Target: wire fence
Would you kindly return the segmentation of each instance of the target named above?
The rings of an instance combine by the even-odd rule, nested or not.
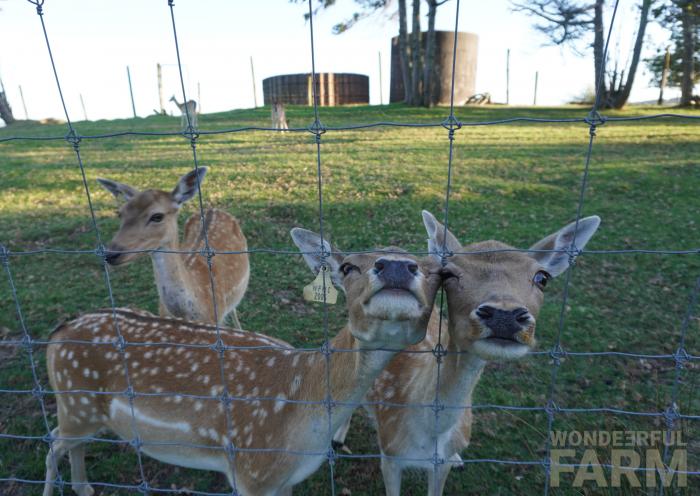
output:
[[[442,346],[444,298],[443,289],[439,294],[440,321],[438,342],[434,349],[409,353],[429,353],[435,356],[437,371],[436,393],[433,402],[409,404],[380,401],[342,402],[331,395],[331,358],[334,353],[357,353],[356,349],[332,348],[327,301],[323,305],[323,343],[320,347],[296,348],[299,353],[322,353],[325,358],[326,397],[315,402],[264,396],[237,395],[228,390],[225,372],[225,353],[232,350],[290,350],[281,344],[240,347],[225,345],[219,324],[213,326],[217,337],[213,345],[160,341],[131,342],[123,336],[106,259],[106,251],[97,222],[81,152],[81,142],[127,136],[183,136],[188,140],[195,170],[200,170],[198,144],[203,137],[224,134],[251,132],[280,132],[272,128],[252,126],[213,130],[195,129],[189,107],[185,105],[186,129],[182,132],[148,132],[134,131],[81,135],[74,126],[67,109],[44,17],[43,0],[26,0],[36,8],[67,125],[66,136],[12,136],[0,138],[0,142],[65,140],[74,152],[84,189],[95,240],[95,250],[47,248],[12,252],[0,244],[0,259],[7,277],[21,334],[21,339],[3,341],[4,345],[25,349],[34,384],[31,389],[0,388],[0,394],[33,396],[39,404],[45,432],[31,436],[0,433],[0,439],[43,441],[56,466],[55,443],[62,440],[51,428],[46,403],[46,396],[73,393],[87,393],[109,397],[117,395],[127,399],[131,415],[132,439],[115,439],[87,436],[80,439],[114,445],[130,445],[136,449],[140,481],[137,485],[90,481],[93,486],[139,493],[178,493],[178,489],[155,487],[150,484],[141,458],[144,445],[179,447],[184,443],[143,441],[139,435],[134,407],[135,397],[177,396],[210,401],[212,396],[189,394],[176,391],[147,393],[133,390],[127,357],[129,347],[166,347],[205,348],[217,352],[222,387],[217,397],[226,415],[228,439],[232,439],[231,403],[238,401],[250,402],[268,401],[320,406],[325,409],[327,437],[324,449],[313,451],[235,446],[232,441],[219,448],[189,443],[183,446],[224,451],[231,467],[235,467],[237,453],[284,453],[325,458],[328,471],[328,484],[331,494],[336,495],[335,460],[392,458],[404,462],[432,463],[435,475],[442,465],[485,463],[539,467],[545,473],[543,495],[551,494],[550,481],[552,440],[547,435],[544,458],[520,460],[491,458],[455,460],[441,458],[438,443],[439,422],[442,412],[453,410],[481,410],[539,412],[546,414],[549,433],[557,415],[599,413],[662,419],[669,437],[680,420],[700,420],[700,416],[681,412],[678,405],[679,385],[684,364],[700,360],[685,349],[685,342],[691,320],[695,316],[700,286],[700,276],[691,291],[674,353],[650,354],[615,351],[590,352],[565,350],[562,343],[575,257],[581,255],[699,255],[700,248],[683,250],[616,249],[606,250],[581,250],[572,243],[566,251],[570,267],[566,274],[556,336],[551,349],[529,353],[550,357],[552,366],[547,401],[542,406],[513,406],[497,404],[449,404],[441,400],[441,365],[450,352]],[[12,258],[40,254],[93,254],[101,261],[115,335],[111,342],[41,339],[32,335],[26,324],[12,269]],[[557,405],[557,382],[561,361],[567,357],[623,357],[675,361],[675,372],[671,400],[662,411],[636,411],[610,407],[590,408],[568,408]],[[312,133],[315,146],[316,185],[318,205],[318,230],[323,241],[325,232],[322,163],[323,134],[337,131],[360,130],[380,127],[445,128],[449,150],[444,202],[444,229],[448,229],[455,135],[461,128],[516,123],[581,123],[589,126],[589,139],[581,178],[576,216],[576,232],[585,201],[594,142],[601,125],[655,119],[697,120],[699,116],[670,113],[633,117],[607,117],[600,113],[603,80],[596,81],[596,101],[587,116],[574,118],[542,118],[520,117],[487,121],[460,121],[455,115],[454,91],[460,0],[456,0],[450,107],[445,121],[432,123],[378,122],[340,126],[326,126],[321,121],[317,95],[313,7],[309,0],[309,28],[313,97],[313,123],[307,127],[289,128],[289,132]],[[435,422],[435,444],[433,456],[427,459],[419,458],[391,457],[377,453],[351,454],[336,450],[332,442],[334,409],[339,406],[377,406],[433,410]],[[90,390],[50,391],[40,380],[36,355],[38,349],[50,342],[107,347],[120,353],[126,387],[124,391],[98,391]],[[216,294],[216,282],[212,269],[212,257],[224,254],[263,254],[299,255],[297,251],[254,248],[238,251],[216,251],[210,246],[201,187],[197,175],[197,200],[205,247],[200,254],[206,258],[212,295]],[[187,102],[176,24],[174,0],[167,1],[183,101]],[[506,249],[449,253],[444,243],[438,254],[444,267],[451,256],[501,252],[531,252],[536,250]],[[45,481],[0,476],[0,483],[43,485]],[[60,494],[65,494],[71,484],[57,471],[55,485]],[[672,470],[668,465],[670,453],[666,445],[663,460],[668,473],[696,475],[700,472]],[[192,495],[239,494],[234,476],[231,492],[221,493],[188,490]],[[182,250],[130,250],[121,253],[190,253]],[[615,3],[605,45],[605,60],[619,1]],[[646,471],[657,469],[620,467],[610,464],[598,464],[601,468]],[[320,256],[324,263],[334,253],[321,246]],[[591,466],[591,464],[557,464],[564,467]],[[214,314],[220,314],[213,296]],[[343,253],[372,253],[367,250]],[[429,252],[409,252],[416,255],[425,255]]]

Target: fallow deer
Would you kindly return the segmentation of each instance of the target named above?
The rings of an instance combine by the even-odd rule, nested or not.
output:
[[[181,113],[181,126],[183,130],[187,130],[188,124],[188,114],[189,116],[189,123],[193,129],[197,130],[197,103],[193,100],[189,100],[183,103],[179,103],[174,95],[170,99],[179,109]]]
[[[177,219],[180,207],[197,193],[197,184],[202,182],[207,170],[205,166],[182,176],[172,192],[153,189],[141,191],[122,183],[100,178],[98,182],[117,198],[126,202],[119,208],[120,228],[107,247],[106,261],[111,265],[126,264],[149,250],[184,251],[189,253],[171,253],[155,251],[150,252],[160,299],[160,316],[172,316],[213,324],[222,324],[228,314],[235,328],[241,328],[236,309],[247,289],[250,270],[248,253],[214,255],[211,260],[215,297],[214,301],[207,258],[201,254],[206,247],[200,213],[194,214],[185,222],[184,239],[180,244]],[[208,209],[205,213],[206,238],[212,251],[246,252],[247,242],[236,219],[226,212],[216,209]],[[213,308],[216,300],[216,314]]]
[[[85,472],[85,438],[107,428],[126,440],[139,438],[142,452],[167,463],[222,472],[240,494],[261,496],[290,495],[292,486],[304,480],[324,462],[329,444],[328,434],[345,422],[395,351],[423,340],[440,280],[439,265],[429,258],[420,260],[397,250],[342,256],[324,240],[325,263],[333,281],[345,291],[349,322],[330,342],[330,357],[321,351],[295,349],[279,340],[251,332],[217,332],[213,327],[177,319],[165,319],[126,309],[94,311],[59,326],[51,335],[47,351],[48,376],[57,399],[58,427],[51,433],[56,440],[47,457],[44,496],[51,496],[58,461],[69,451],[72,486],[80,496],[93,494]],[[315,273],[322,265],[320,237],[309,231],[294,228],[291,235]],[[328,393],[335,403],[329,422],[326,400]],[[129,345],[122,349],[115,348],[118,332]],[[126,372],[134,393],[132,403],[127,395]],[[235,448],[233,462],[228,455]]]
[[[288,128],[288,122],[286,117],[286,113],[284,104],[278,100],[274,100],[271,107],[271,116],[272,126],[274,129],[287,130]]]
[[[441,272],[446,293],[448,314],[447,333],[442,333],[441,342],[446,352],[441,365],[439,399],[443,404],[464,406],[464,409],[445,409],[440,412],[437,428],[433,409],[383,405],[382,401],[402,405],[434,403],[436,397],[437,379],[437,361],[430,352],[438,342],[438,319],[432,318],[425,340],[395,357],[380,375],[367,396],[367,411],[376,423],[379,443],[382,455],[381,466],[387,496],[400,495],[402,472],[406,467],[428,470],[428,494],[434,496],[442,495],[446,479],[452,466],[461,464],[460,452],[469,445],[472,421],[472,394],[487,361],[516,359],[523,356],[534,346],[536,319],[544,297],[543,291],[549,279],[563,273],[569,266],[569,251],[574,237],[575,223],[570,224],[533,245],[530,252],[509,251],[513,248],[499,241],[485,241],[464,246],[448,231],[429,212],[423,211],[423,219],[429,237],[428,250],[439,260],[444,243],[447,252],[455,253]],[[599,227],[600,217],[593,216],[579,220],[574,247],[582,250]],[[432,460],[437,446],[437,456],[445,461],[435,469]],[[340,429],[334,438],[341,443],[346,430]]]

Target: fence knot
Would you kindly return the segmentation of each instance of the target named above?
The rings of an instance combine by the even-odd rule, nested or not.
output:
[[[56,437],[53,436],[51,432],[49,432],[42,437],[42,441],[43,441],[50,445],[56,440]]]
[[[103,262],[105,262],[106,250],[103,244],[100,244],[95,248],[94,253],[99,258],[103,259]]]
[[[329,342],[325,341],[321,346],[319,350],[325,357],[330,357],[330,356],[333,352]]]
[[[43,389],[41,385],[36,385],[32,390],[32,396],[40,400],[41,401],[45,395],[46,394],[44,389]]]
[[[337,455],[331,444],[331,447],[327,450],[326,454],[329,464],[334,465],[336,460],[337,460]]]
[[[2,262],[3,266],[9,266],[9,251],[4,245],[0,244],[0,258]]]
[[[226,348],[220,335],[215,342],[215,343],[210,346],[211,350],[216,352],[221,356],[223,356],[225,352]]]
[[[588,125],[595,129],[597,126],[603,125],[607,122],[607,118],[599,113],[597,110],[592,110],[587,116],[584,120]]]
[[[434,452],[431,458],[431,462],[433,466],[437,466],[445,464],[445,459],[439,456],[438,456],[437,452]]]
[[[76,132],[74,128],[71,127],[65,138],[66,141],[73,146],[73,147],[76,151],[79,147],[80,143],[82,139]]]
[[[132,386],[130,385],[128,385],[128,386],[124,392],[124,396],[126,397],[132,402],[135,396],[134,390]]]
[[[43,14],[43,6],[44,0],[28,0],[31,4],[35,5],[36,9],[38,15],[42,16]]]
[[[450,114],[441,124],[444,128],[450,130],[450,137],[453,138],[453,134],[455,130],[461,129],[462,123],[455,118],[454,114]]]
[[[113,343],[115,347],[121,353],[125,351],[126,345],[126,341],[122,335],[120,334],[114,341]]]
[[[226,410],[229,407],[233,401],[230,396],[227,392],[224,392],[220,395],[219,400]]]
[[[438,398],[436,398],[433,402],[431,408],[436,415],[440,414],[438,413],[445,409],[445,407],[444,403],[440,402]]]
[[[673,356],[676,363],[676,368],[682,368],[686,362],[690,359],[690,357],[686,350],[681,345],[676,351]]]
[[[325,133],[327,129],[323,123],[317,119],[306,129],[311,133],[315,135],[318,142],[320,140],[320,136]]]
[[[30,350],[33,345],[33,341],[31,337],[28,333],[25,333],[20,341],[21,345]]]
[[[676,421],[680,418],[680,414],[679,409],[677,403],[673,402],[668,408],[664,410],[663,415],[665,421],[668,429],[673,429]]]
[[[562,359],[566,357],[566,352],[558,342],[552,349],[549,353],[550,357],[557,366],[560,365]]]
[[[433,349],[432,352],[436,359],[440,362],[447,354],[447,352],[442,343],[438,342]]]
[[[168,0],[168,3],[169,7],[173,7],[174,5],[174,0]]]
[[[554,416],[554,414],[560,412],[560,409],[553,399],[549,399],[544,409],[546,414],[550,417]]]
[[[183,133],[183,136],[189,139],[190,143],[193,148],[196,147],[196,141],[199,137],[200,135],[198,131],[190,124],[184,129]]]
[[[150,487],[147,482],[148,481],[142,481],[137,487],[137,491],[142,494],[149,494],[150,492]]]

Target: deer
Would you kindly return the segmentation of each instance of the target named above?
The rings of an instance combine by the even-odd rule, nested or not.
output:
[[[365,253],[345,255],[315,233],[296,227],[290,234],[313,272],[328,269],[331,281],[346,294],[347,323],[329,342],[330,355],[319,349],[296,349],[283,341],[250,331],[220,332],[210,325],[125,309],[99,309],[63,323],[51,332],[46,351],[49,382],[56,394],[58,426],[52,430],[52,446],[46,458],[45,496],[51,496],[60,458],[69,453],[72,487],[79,496],[93,495],[85,469],[85,439],[103,429],[111,430],[124,440],[138,439],[141,452],[165,463],[223,473],[239,495],[290,496],[293,487],[314,472],[327,457],[331,434],[341,426],[397,351],[424,339],[440,280],[439,265],[429,257],[419,259],[394,247]],[[334,403],[329,417],[326,400],[328,393]],[[124,395],[129,383],[134,395]],[[129,344],[119,349],[120,342]]]
[[[119,210],[120,228],[107,247],[105,261],[112,266],[127,264],[150,251],[159,297],[159,312],[161,316],[172,316],[222,326],[228,315],[234,328],[241,328],[236,309],[245,294],[249,282],[250,270],[246,239],[236,218],[220,209],[207,209],[204,213],[204,230],[200,214],[192,214],[185,223],[183,242],[179,240],[178,217],[181,206],[194,197],[207,172],[207,167],[199,167],[181,177],[172,191],[149,189],[140,191],[131,186],[100,177],[97,181],[121,203]],[[207,258],[201,254],[206,247],[206,241],[214,252],[229,251],[242,253],[214,255],[211,259],[211,272],[214,282],[212,286]],[[187,253],[168,253],[168,251],[183,251]]]
[[[598,216],[585,217],[536,242],[527,252],[510,251],[514,248],[499,241],[490,240],[465,246],[428,211],[422,211],[423,220],[428,236],[428,251],[439,261],[444,247],[446,253],[454,253],[441,271],[447,302],[447,333],[442,333],[440,342],[446,352],[441,364],[439,399],[442,404],[464,407],[440,411],[436,430],[435,412],[429,408],[405,408],[409,404],[430,404],[435,401],[437,385],[437,361],[431,352],[437,344],[440,335],[438,318],[431,319],[425,339],[394,358],[379,376],[367,395],[365,408],[376,427],[381,454],[381,468],[387,496],[399,496],[401,488],[402,470],[409,468],[426,470],[428,474],[428,496],[443,495],[445,482],[453,465],[462,466],[460,452],[468,447],[471,435],[472,417],[472,395],[487,362],[493,360],[512,360],[524,357],[535,345],[536,319],[544,297],[544,290],[549,280],[564,273],[569,266],[569,248],[583,249],[601,224]],[[349,420],[335,433],[334,442],[343,446]],[[444,462],[435,466],[432,461],[437,445],[437,454]]]
[[[286,116],[285,105],[278,100],[274,100],[271,107],[271,119],[273,128],[283,130],[284,133],[288,128],[288,122]]]
[[[175,104],[179,109],[181,113],[181,126],[183,130],[187,130],[189,124],[193,129],[197,129],[197,102],[194,100],[189,100],[183,103],[179,103],[174,95],[168,100],[175,103]],[[188,114],[189,116],[189,123],[188,120]]]

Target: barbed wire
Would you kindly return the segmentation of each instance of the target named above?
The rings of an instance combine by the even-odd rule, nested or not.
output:
[[[96,245],[94,249],[45,248],[13,251],[0,244],[0,260],[5,270],[22,335],[21,339],[3,341],[2,345],[26,350],[33,383],[32,389],[0,389],[2,395],[31,395],[38,400],[46,435],[20,435],[0,432],[0,439],[40,441],[46,443],[51,461],[57,469],[54,483],[61,494],[69,483],[62,478],[54,451],[54,443],[67,440],[51,429],[45,400],[46,396],[85,393],[108,397],[122,396],[128,399],[132,439],[113,439],[94,436],[73,437],[68,439],[135,447],[139,473],[139,484],[125,484],[91,481],[94,486],[133,492],[173,494],[180,490],[155,487],[148,482],[141,455],[143,446],[198,448],[224,452],[233,471],[231,491],[224,494],[187,489],[191,495],[239,495],[235,474],[237,453],[284,453],[302,456],[324,457],[328,465],[330,494],[336,495],[334,466],[337,460],[390,459],[395,461],[432,464],[434,476],[444,464],[469,464],[486,463],[541,467],[545,472],[544,495],[550,494],[550,474],[552,467],[599,467],[609,470],[622,469],[633,472],[657,471],[653,468],[594,464],[551,463],[552,439],[546,436],[544,457],[539,460],[511,460],[492,458],[476,458],[457,461],[440,457],[438,442],[440,412],[448,410],[483,410],[545,413],[550,433],[556,416],[599,413],[664,419],[668,437],[679,420],[700,420],[700,415],[690,415],[679,411],[678,400],[681,373],[686,363],[700,360],[685,349],[685,340],[691,319],[695,316],[700,286],[700,277],[695,281],[681,326],[678,346],[674,353],[651,354],[619,351],[570,351],[563,348],[562,339],[567,324],[565,318],[576,256],[645,254],[661,256],[699,255],[700,247],[675,250],[636,248],[628,249],[584,250],[574,246],[583,208],[591,163],[594,139],[601,125],[663,119],[697,121],[700,116],[674,113],[620,117],[603,116],[599,111],[602,92],[602,76],[596,83],[596,101],[586,117],[545,118],[524,116],[482,121],[463,121],[456,118],[454,95],[460,0],[456,2],[449,114],[444,121],[419,123],[384,121],[334,126],[327,126],[321,122],[318,100],[312,1],[308,0],[312,90],[313,123],[308,126],[282,130],[258,125],[212,130],[195,129],[189,107],[183,106],[187,125],[183,131],[125,131],[87,135],[80,135],[70,119],[44,18],[44,0],[26,0],[36,7],[68,130],[65,136],[0,136],[0,143],[19,141],[66,141],[74,152],[85,194]],[[404,403],[385,400],[348,402],[333,398],[331,391],[331,358],[334,353],[358,353],[355,349],[333,348],[329,332],[329,314],[324,277],[323,342],[319,347],[291,348],[282,345],[232,346],[224,344],[219,323],[209,327],[216,337],[214,344],[135,341],[126,340],[119,329],[119,309],[116,304],[105,256],[106,252],[97,222],[81,154],[82,141],[129,137],[184,136],[189,143],[195,170],[200,171],[197,144],[202,137],[247,132],[283,132],[311,133],[314,137],[319,230],[321,247],[319,254],[324,267],[328,258],[339,253],[325,248],[324,205],[321,144],[324,133],[381,128],[444,128],[447,132],[449,150],[444,205],[444,242],[438,254],[444,266],[450,256],[506,252],[569,254],[569,269],[566,274],[556,336],[553,347],[547,351],[530,351],[529,355],[551,361],[549,392],[546,405],[450,404],[440,400],[441,363],[446,356],[467,352],[447,350],[442,344],[445,297],[441,288],[437,306],[440,310],[437,345],[431,350],[403,350],[379,348],[384,351],[419,354],[430,353],[435,356],[437,375],[434,401],[427,403]],[[588,126],[589,136],[575,216],[575,226],[571,244],[566,250],[494,249],[450,253],[446,248],[455,135],[461,128],[513,124],[583,124]],[[11,266],[12,258],[43,254],[95,255],[102,266],[115,336],[112,342],[97,342],[74,339],[42,339],[33,337],[26,325]],[[584,408],[559,406],[556,401],[558,371],[562,360],[571,357],[615,357],[673,361],[675,371],[670,402],[663,411],[635,411],[604,406]],[[338,406],[431,409],[434,413],[434,451],[430,458],[395,457],[381,453],[353,454],[336,451],[333,445],[333,410]],[[235,350],[282,350],[297,353],[318,353],[324,356],[326,396],[316,401],[253,395],[233,395],[228,391],[225,373],[225,352]],[[234,445],[230,404],[253,401],[279,402],[324,407],[327,419],[326,445],[324,450],[294,450],[278,448],[247,448]],[[132,346],[206,348],[217,352],[223,391],[219,396],[190,394],[176,391],[135,392],[130,379],[125,350]],[[157,442],[140,439],[133,402],[138,397],[174,397],[220,402],[226,415],[227,443],[223,447],[179,442]],[[119,352],[124,369],[125,391],[68,390],[46,390],[41,383],[37,369],[36,350],[49,344],[67,344],[113,347]],[[216,301],[216,282],[211,260],[216,256],[250,254],[299,255],[299,251],[259,248],[236,251],[214,250],[209,243],[200,178],[196,175],[198,206],[204,250],[130,250],[117,253],[148,253],[199,254],[206,259],[215,317],[219,312]],[[173,0],[168,3],[183,101],[187,102]],[[697,471],[669,469],[669,445],[665,445],[663,460],[666,470],[674,474],[700,475]],[[0,477],[0,483],[43,484],[47,481],[16,477]],[[603,62],[606,57],[618,7],[616,0],[605,43]],[[377,252],[373,250],[343,251],[343,255]],[[432,254],[425,251],[407,252],[417,256]],[[659,494],[665,490],[661,484]]]

